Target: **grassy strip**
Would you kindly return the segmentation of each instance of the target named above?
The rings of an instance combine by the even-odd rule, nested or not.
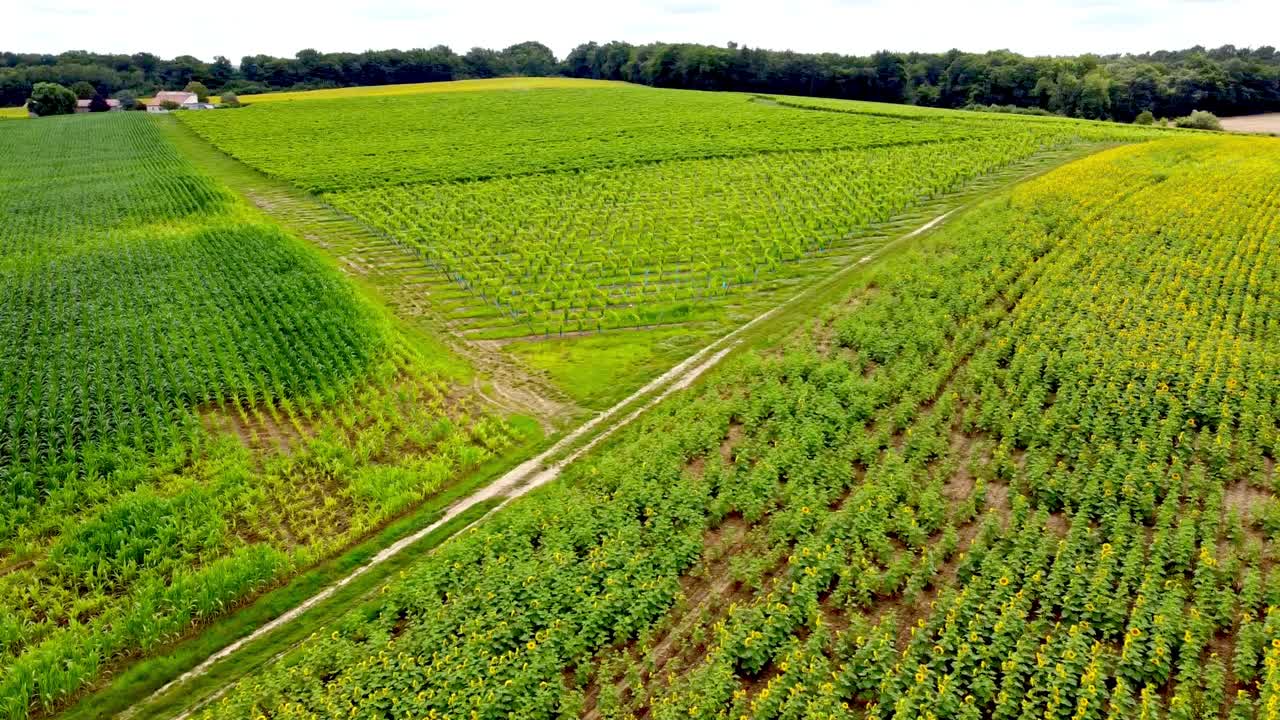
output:
[[[380,550],[439,519],[448,506],[502,475],[548,443],[534,420],[518,423],[528,441],[478,467],[469,476],[427,501],[409,515],[387,525],[384,529],[346,552],[299,575],[285,585],[263,595],[242,608],[203,627],[192,628],[192,635],[157,649],[113,678],[110,684],[87,695],[57,716],[66,720],[85,720],[114,716],[146,700],[153,693],[220,650],[301,603],[369,561]],[[372,569],[305,614],[307,622],[290,623],[212,668],[210,673],[170,692],[163,700],[165,708],[180,703],[187,706],[203,687],[206,695],[251,670],[251,660],[269,658],[307,635],[317,620],[323,621],[346,611],[346,605],[414,561],[419,554],[436,546],[482,515],[498,502],[482,503],[454,519],[413,546],[414,552],[405,552]],[[140,717],[153,717],[149,706]]]

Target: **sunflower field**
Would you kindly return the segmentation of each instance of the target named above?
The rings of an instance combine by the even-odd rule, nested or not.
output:
[[[781,342],[743,354],[570,468],[566,481],[543,488],[423,560],[374,599],[205,708],[205,718],[999,718],[1271,718],[1280,716],[1280,506],[1275,469],[1280,433],[1280,141],[1188,136],[1111,149],[1025,182],[953,218],[942,229],[868,269],[851,290]]]

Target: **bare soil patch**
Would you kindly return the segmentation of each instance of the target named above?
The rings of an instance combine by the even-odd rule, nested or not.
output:
[[[974,450],[974,439],[961,431],[952,429],[950,437],[950,457],[956,461],[957,467],[943,488],[944,497],[953,502],[958,502],[970,497],[974,488],[975,482],[969,467],[971,463]]]
[[[1224,129],[1232,132],[1255,133],[1280,133],[1280,113],[1268,113],[1252,115],[1220,118]]]
[[[1224,497],[1224,508],[1229,511],[1233,510],[1243,519],[1250,519],[1256,516],[1260,508],[1273,497],[1268,491],[1251,485],[1245,479],[1226,486]]]
[[[202,423],[208,431],[234,434],[244,446],[254,451],[290,454],[295,446],[305,438],[294,425],[283,418],[278,419],[267,409],[258,407],[242,414],[235,406],[215,406],[204,407],[199,413]]]

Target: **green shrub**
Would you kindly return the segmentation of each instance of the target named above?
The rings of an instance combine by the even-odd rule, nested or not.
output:
[[[1176,119],[1175,122],[1176,127],[1220,131],[1222,128],[1219,118],[1211,112],[1197,110],[1192,112],[1190,115]]]

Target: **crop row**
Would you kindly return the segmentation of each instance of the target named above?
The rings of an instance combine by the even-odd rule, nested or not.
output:
[[[423,561],[369,606],[322,631],[285,662],[243,682],[204,713],[207,718],[436,717],[627,717],[680,718],[1151,717],[1268,716],[1280,696],[1280,585],[1276,577],[1274,474],[1280,412],[1276,253],[1280,144],[1258,140],[1189,138],[1113,150],[1051,173],[962,216],[916,249],[886,259],[847,303],[836,304],[781,347],[735,360],[696,389],[664,404],[616,443],[570,468],[568,481],[541,490]],[[728,604],[683,596],[693,572],[725,573],[712,551],[728,517],[749,527],[750,554],[729,554]]]
[[[623,169],[501,179],[465,184],[400,186],[326,195],[326,200],[390,234],[475,297],[529,333],[550,333],[643,324],[676,317],[691,304],[740,292],[785,276],[798,261],[817,256],[849,254],[858,235],[919,203],[959,189],[976,178],[1043,151],[1076,143],[1072,134],[1008,132],[997,137],[929,143],[871,150],[809,152],[653,164]]]

